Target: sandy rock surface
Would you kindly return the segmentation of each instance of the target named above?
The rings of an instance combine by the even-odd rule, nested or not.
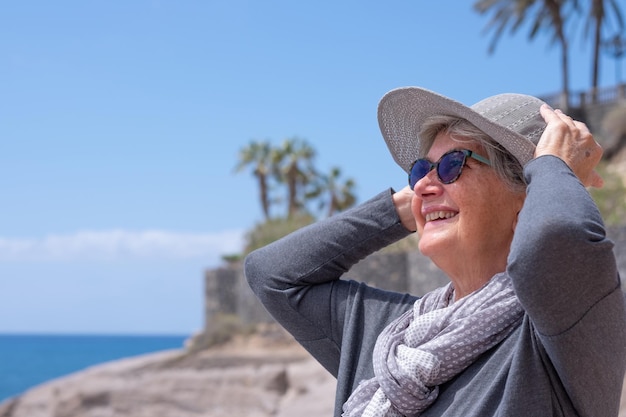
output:
[[[241,416],[251,417],[307,415],[332,416],[335,379],[294,343],[267,347],[233,346],[191,354],[180,351],[168,351],[107,363],[55,380],[34,388],[17,398],[0,404],[0,417],[212,417]]]
[[[256,341],[248,341],[191,354],[181,350],[167,351],[103,364],[41,385],[12,400],[0,404],[0,417],[234,417],[251,417],[332,416],[335,380],[299,346],[292,342],[269,343]],[[623,391],[619,417],[626,417],[626,386]]]

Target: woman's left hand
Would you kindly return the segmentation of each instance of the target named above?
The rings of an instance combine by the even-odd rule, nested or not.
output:
[[[408,185],[392,195],[393,202],[401,222],[407,230],[414,232],[417,228],[415,218],[412,212],[412,201],[415,196],[414,192]]]
[[[577,176],[586,187],[602,187],[603,181],[599,174],[594,170],[601,158],[603,151],[601,147],[595,140],[585,124],[574,120],[559,110],[554,110],[545,104],[539,109],[547,125],[537,145],[535,157],[543,155],[554,155],[563,160]]]

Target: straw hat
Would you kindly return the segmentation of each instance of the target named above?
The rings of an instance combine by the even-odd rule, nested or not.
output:
[[[384,95],[378,106],[378,119],[381,132],[394,159],[407,173],[410,169],[412,164],[419,156],[420,141],[418,134],[424,121],[431,116],[440,115],[456,116],[467,120],[499,143],[515,157],[523,166],[533,158],[536,145],[546,125],[539,111],[544,102],[537,98],[527,95],[506,93],[489,97],[469,107],[461,103],[431,91],[418,87],[403,87],[391,91]]]

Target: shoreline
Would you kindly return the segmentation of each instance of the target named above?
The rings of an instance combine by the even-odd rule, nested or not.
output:
[[[183,349],[166,350],[112,361],[92,366],[78,372],[49,381],[30,389],[24,393],[0,403],[0,417],[62,417],[138,416],[217,417],[237,415],[274,416],[288,416],[294,413],[312,415],[332,415],[335,383],[334,378],[309,356],[307,352],[293,341],[270,342],[249,337],[209,349],[191,353]]]

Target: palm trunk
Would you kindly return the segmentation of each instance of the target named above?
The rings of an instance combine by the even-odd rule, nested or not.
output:
[[[288,217],[292,219],[297,210],[297,174],[298,176],[297,166],[291,165],[287,173],[288,193]]]
[[[567,40],[562,36],[562,51],[561,55],[562,77],[562,104],[563,108],[566,113],[570,111],[570,105],[569,82],[569,70],[568,47]]]
[[[562,79],[561,106],[564,111],[568,112],[570,107],[569,88],[569,76],[568,43],[563,30],[563,20],[561,14],[561,3],[557,0],[544,0],[544,3],[550,12],[557,38],[561,44],[561,63]]]
[[[592,10],[595,21],[594,41],[593,50],[592,86],[592,93],[591,100],[594,104],[597,100],[597,92],[599,81],[599,56],[601,44],[601,26],[604,15],[603,4],[603,0],[593,0]]]
[[[265,175],[259,174],[258,176],[261,202],[263,213],[265,220],[269,220],[269,198],[268,193],[267,178]]]

